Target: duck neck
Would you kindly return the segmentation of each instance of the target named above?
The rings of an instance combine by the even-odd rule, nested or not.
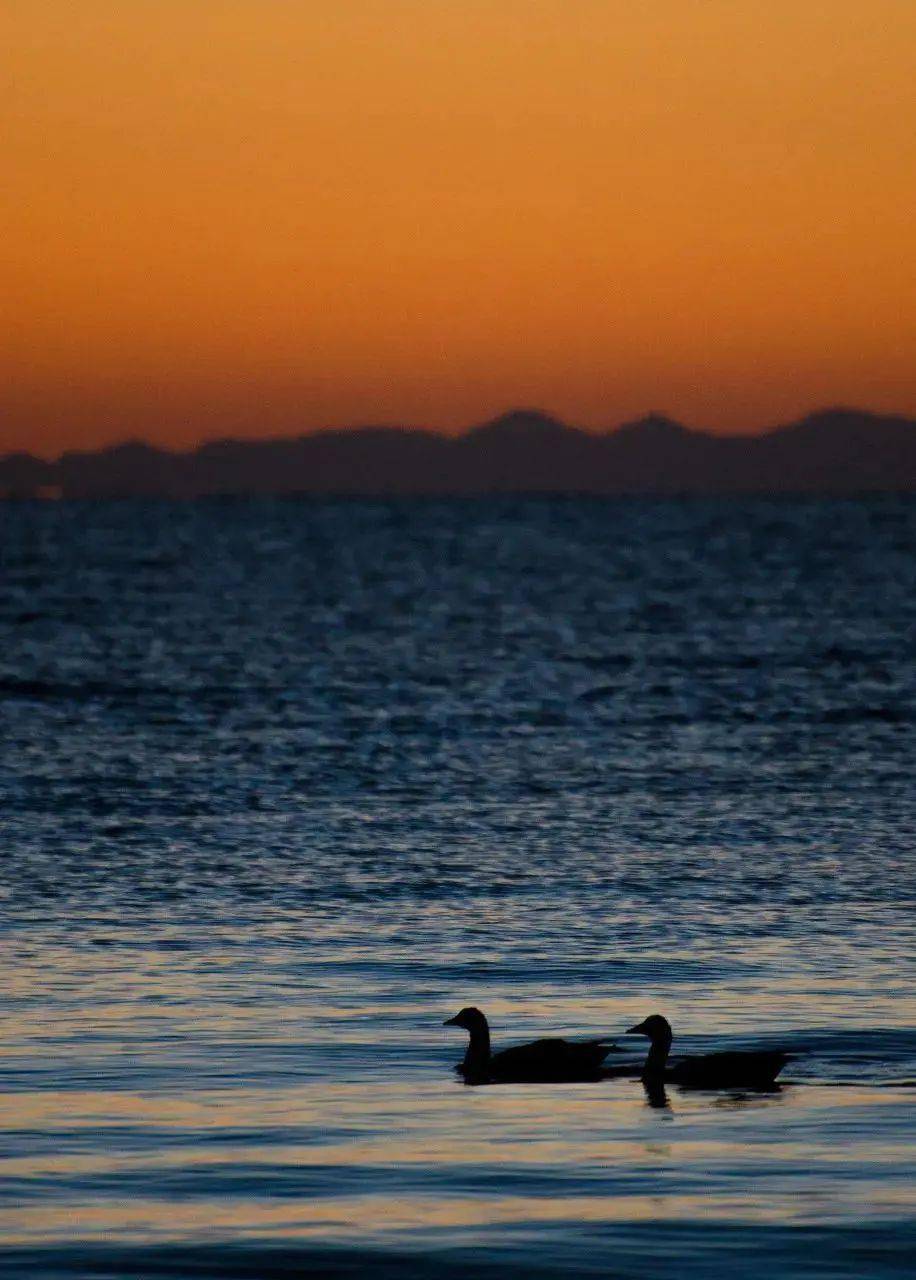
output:
[[[654,1079],[659,1080],[663,1078],[666,1064],[670,1050],[672,1038],[670,1032],[652,1040],[643,1071],[643,1078],[650,1080]]]
[[[478,1073],[484,1070],[490,1062],[490,1038],[489,1029],[486,1022],[483,1018],[480,1023],[469,1029],[469,1042],[464,1061],[465,1070],[472,1073]]]

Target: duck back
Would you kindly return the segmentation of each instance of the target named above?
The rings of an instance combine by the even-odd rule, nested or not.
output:
[[[598,1077],[601,1065],[612,1046],[598,1042],[574,1043],[558,1038],[547,1038],[504,1050],[492,1055],[489,1066],[489,1076],[493,1079],[508,1081],[551,1082],[585,1080]]]
[[[765,1089],[772,1086],[785,1065],[790,1059],[790,1055],[781,1051],[733,1051],[686,1058],[665,1070],[664,1079],[686,1088],[704,1089],[733,1088]]]

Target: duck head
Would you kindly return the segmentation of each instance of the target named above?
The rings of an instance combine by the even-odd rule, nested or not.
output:
[[[470,1032],[487,1029],[487,1020],[480,1010],[475,1007],[465,1007],[455,1016],[445,1021],[443,1025],[460,1027]]]
[[[653,1045],[663,1045],[670,1046],[673,1036],[671,1025],[662,1015],[651,1015],[642,1022],[630,1028],[625,1034],[638,1034],[646,1036]]]

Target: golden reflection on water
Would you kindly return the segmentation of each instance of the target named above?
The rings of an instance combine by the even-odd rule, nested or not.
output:
[[[379,1099],[361,1083],[332,1081],[267,1089],[200,1089],[191,1094],[137,1092],[93,1089],[17,1091],[0,1094],[0,1127],[14,1129],[26,1124],[41,1128],[72,1124],[76,1130],[92,1118],[117,1124],[136,1120],[146,1127],[202,1129],[269,1128],[271,1122],[321,1127],[336,1123],[378,1120],[382,1115],[405,1126],[404,1141],[410,1128],[422,1128],[427,1144],[436,1133],[455,1128],[457,1143],[472,1144],[476,1126],[510,1125],[524,1135],[519,1145],[524,1149],[554,1131],[594,1143],[609,1125],[642,1128],[644,1096],[638,1081],[623,1080],[564,1086],[508,1085],[470,1089],[449,1079],[442,1083],[395,1087],[388,1083]],[[913,1093],[905,1088],[862,1086],[835,1087],[803,1083],[789,1084],[772,1093],[725,1094],[682,1091],[670,1086],[667,1091],[673,1114],[696,1118],[721,1109],[741,1113],[776,1107],[798,1108],[811,1115],[816,1111],[890,1107],[912,1101]],[[492,1140],[481,1149],[492,1151]]]
[[[702,1095],[667,1089],[664,1108],[652,1108],[637,1080],[559,1087],[519,1086],[467,1089],[451,1071],[464,1042],[438,1023],[469,998],[457,987],[439,991],[420,1015],[409,975],[397,992],[367,974],[358,984],[337,970],[345,945],[300,981],[289,980],[295,960],[281,947],[275,976],[250,1000],[243,980],[231,977],[239,952],[211,945],[205,957],[138,947],[113,967],[110,947],[62,954],[53,1007],[40,998],[44,978],[37,965],[1,964],[9,999],[0,1054],[25,1087],[0,1094],[0,1129],[13,1142],[2,1170],[13,1191],[0,1202],[0,1231],[5,1242],[276,1237],[340,1240],[414,1233],[471,1233],[559,1224],[688,1223],[846,1223],[864,1214],[873,1222],[916,1211],[916,1187],[905,1178],[912,1159],[911,1125],[897,1123],[912,1110],[913,1093],[899,1088],[792,1083],[772,1095]],[[615,1033],[662,1006],[685,1039],[709,1032],[781,1031],[811,1024],[811,991],[790,974],[779,993],[735,979],[724,994],[689,982],[672,993],[617,991],[609,970],[607,990],[590,989],[574,1001],[561,981],[515,996],[484,992],[497,1046],[543,1032],[580,1035]],[[817,1003],[824,1025],[849,1019],[855,974]],[[897,1027],[916,1021],[916,1002],[910,993],[891,992]],[[329,1056],[343,1044],[352,1056],[338,1075]],[[641,1047],[621,1037],[619,1043],[638,1055]],[[72,1064],[72,1087],[60,1084]],[[375,1056],[380,1046],[400,1056]]]
[[[319,1237],[327,1239],[417,1231],[565,1223],[633,1223],[656,1221],[763,1223],[846,1222],[857,1208],[855,1191],[831,1195],[828,1209],[815,1189],[771,1194],[765,1201],[749,1199],[743,1188],[729,1194],[711,1192],[706,1188],[694,1194],[642,1194],[622,1193],[600,1196],[433,1197],[369,1195],[275,1204],[249,1199],[237,1204],[211,1200],[194,1203],[134,1198],[91,1203],[57,1210],[57,1222],[50,1225],[46,1206],[31,1206],[11,1212],[0,1209],[0,1229],[7,1244],[26,1243],[39,1236],[45,1241],[86,1239],[114,1234],[122,1241],[201,1236],[223,1232],[254,1237],[267,1234],[295,1238]],[[903,1208],[916,1207],[916,1192],[897,1186],[870,1208],[874,1217],[893,1216]]]
[[[112,1196],[106,1187],[0,1209],[0,1227],[7,1242],[104,1237],[134,1240],[218,1233],[325,1238],[534,1224],[714,1220],[764,1223],[836,1219],[856,1212],[856,1186],[825,1182],[831,1169],[854,1158],[859,1166],[892,1166],[907,1159],[907,1146],[890,1132],[850,1131],[845,1146],[814,1141],[805,1124],[824,1110],[875,1117],[912,1104],[912,1095],[897,1089],[800,1087],[745,1100],[672,1093],[672,1113],[662,1118],[647,1110],[636,1083],[624,1081],[551,1090],[535,1086],[471,1091],[458,1088],[394,1088],[385,1099],[389,1131],[367,1135],[371,1102],[364,1088],[340,1083],[261,1090],[218,1090],[185,1097],[90,1091],[27,1092],[0,1097],[0,1129],[66,1130],[78,1137],[95,1119],[102,1144],[94,1150],[18,1155],[4,1162],[7,1179],[73,1179],[134,1175],[134,1187],[181,1170],[199,1171],[195,1197]],[[342,1194],[334,1188],[334,1168],[416,1169],[419,1182],[400,1191]],[[498,1171],[542,1173],[556,1187],[526,1194],[473,1193],[473,1178]],[[868,1212],[877,1217],[916,1207],[916,1186],[884,1180]],[[131,1122],[152,1134],[172,1131],[178,1145],[117,1151],[117,1130]],[[443,1193],[419,1190],[425,1168],[448,1169],[454,1178]],[[300,1195],[294,1192],[298,1169],[326,1171],[324,1194],[303,1182]],[[312,1127],[318,1140],[299,1142],[281,1139],[288,1126]],[[339,1139],[317,1137],[330,1118],[349,1131]],[[273,1200],[280,1171],[294,1180],[280,1204]],[[219,1193],[222,1175],[235,1175],[231,1195]],[[801,1166],[807,1175],[801,1187],[793,1176]],[[105,1142],[104,1126],[112,1127],[112,1145]],[[764,1160],[767,1183],[757,1183]],[[594,1194],[582,1194],[583,1179]],[[264,1141],[274,1129],[278,1142]]]

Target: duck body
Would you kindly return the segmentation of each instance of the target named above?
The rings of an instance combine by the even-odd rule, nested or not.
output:
[[[479,1009],[468,1007],[443,1025],[462,1027],[469,1032],[469,1043],[464,1059],[456,1068],[468,1083],[525,1082],[557,1083],[595,1080],[600,1078],[602,1062],[613,1046],[609,1042],[595,1041],[577,1043],[558,1038],[546,1038],[491,1053],[488,1021]]]
[[[611,1048],[599,1042],[573,1043],[560,1038],[543,1038],[536,1041],[503,1050],[491,1056],[488,1067],[488,1074],[495,1079],[523,1081],[570,1081],[597,1078],[604,1060]]]
[[[733,1051],[687,1057],[671,1065],[667,1061],[674,1034],[667,1020],[659,1015],[654,1015],[629,1030],[626,1034],[642,1034],[650,1039],[650,1047],[641,1076],[646,1085],[662,1085],[670,1082],[686,1089],[710,1090],[739,1088],[761,1090],[772,1088],[791,1055],[781,1050]]]
[[[667,1068],[663,1079],[687,1089],[722,1089],[733,1088],[766,1089],[772,1087],[781,1071],[790,1059],[788,1054],[778,1051],[736,1051],[689,1057]]]

